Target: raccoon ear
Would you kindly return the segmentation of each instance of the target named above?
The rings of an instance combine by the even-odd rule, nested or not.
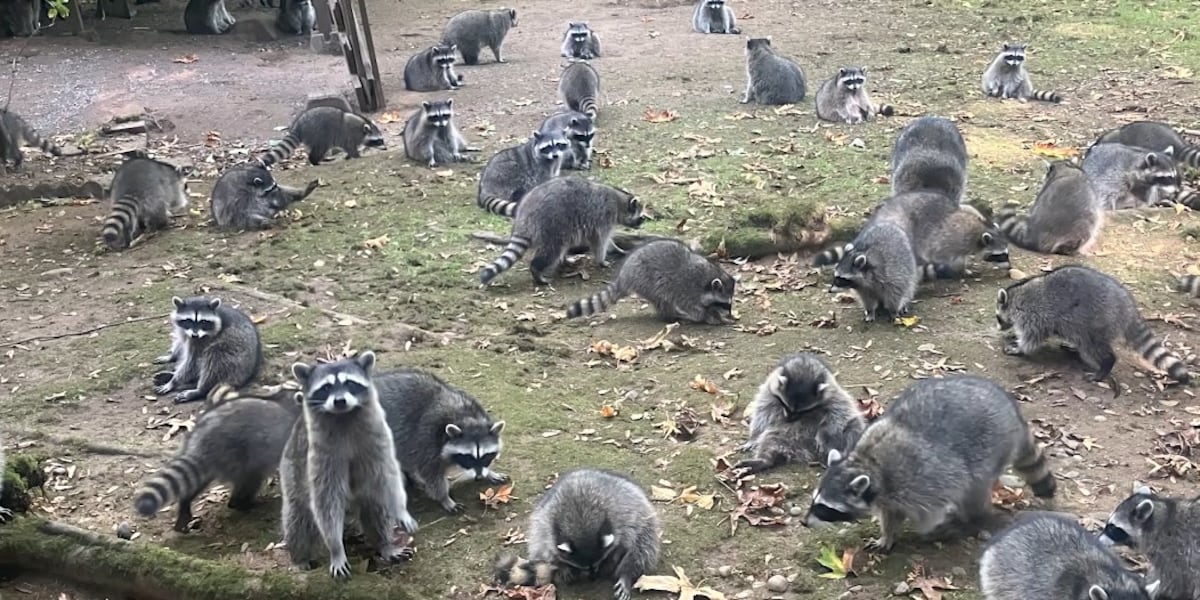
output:
[[[452,52],[456,52],[458,48],[457,45],[458,44],[451,44],[450,47],[450,51]]]
[[[363,131],[366,133],[370,133],[372,129],[371,123],[367,122],[366,121],[363,125]]]
[[[870,477],[864,473],[857,476],[850,482],[849,487],[851,492],[860,497],[864,496],[871,484]]]
[[[447,107],[452,107],[453,105],[453,98],[450,98],[446,100],[446,103]]]
[[[865,254],[860,254],[853,259],[853,266],[857,269],[864,269],[867,265],[867,258]]]
[[[1146,154],[1144,158],[1144,165],[1151,167],[1158,165],[1158,159],[1155,153],[1151,152]]]
[[[257,187],[258,186],[262,186],[264,182],[261,177],[255,177],[253,180],[252,184]]]
[[[535,130],[532,135],[532,139],[536,141],[541,141],[543,137],[543,134],[539,131]]]
[[[292,373],[296,380],[303,385],[307,383],[312,372],[312,367],[304,363],[299,362],[292,364]]]
[[[431,103],[428,101],[423,101],[422,104],[422,108],[427,111],[431,107]]]
[[[602,548],[607,548],[613,545],[615,541],[615,537],[612,533],[603,535],[601,539],[602,543]]]
[[[992,244],[993,240],[993,235],[989,232],[984,232],[981,237],[982,242],[984,245],[988,245]]]
[[[829,467],[835,463],[840,461],[843,457],[842,453],[836,449],[831,449],[827,455],[826,466]]]
[[[709,283],[709,288],[714,291],[724,291],[724,284],[720,278],[715,278]]]
[[[220,298],[214,298],[209,301],[209,305],[210,309],[216,310],[220,307],[221,303]]]
[[[1109,600],[1109,595],[1105,590],[1098,585],[1092,585],[1088,591],[1088,596],[1089,600]]]
[[[568,543],[564,542],[557,545],[557,549],[563,552],[568,554],[572,553],[571,547]]]
[[[1143,522],[1149,519],[1153,515],[1154,509],[1154,502],[1148,499],[1144,499],[1137,504],[1133,512],[1133,516],[1136,521]]]
[[[1172,146],[1167,146],[1162,152],[1162,153],[1172,157],[1174,157],[1174,147]]]
[[[816,389],[819,394],[823,394],[830,386],[829,382],[823,380],[817,384]]]
[[[1143,588],[1149,597],[1154,598],[1158,591],[1161,586],[1161,579],[1158,579],[1147,585]]]
[[[859,67],[860,73],[865,76],[867,72],[867,67],[865,66],[861,66],[863,67]]]
[[[846,75],[848,71],[844,68],[839,68],[837,74],[838,77],[842,77]]]
[[[177,296],[172,297],[173,304],[177,308],[182,308],[184,305],[184,300]]]
[[[374,352],[370,350],[367,350],[360,353],[355,359],[364,372],[369,376],[376,362],[376,356]]]
[[[456,438],[462,435],[463,432],[461,428],[455,424],[451,423],[445,426],[445,431],[446,435],[450,438]]]
[[[1133,491],[1134,494],[1139,495],[1153,495],[1153,490],[1148,486],[1143,484],[1141,485],[1136,485]]]
[[[489,432],[494,435],[499,435],[505,427],[505,421],[498,421],[491,426]]]
[[[1001,288],[998,293],[997,302],[998,306],[1002,307],[1006,307],[1008,303],[1009,299],[1008,293],[1006,289]]]

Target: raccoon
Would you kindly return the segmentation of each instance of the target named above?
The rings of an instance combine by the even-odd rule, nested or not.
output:
[[[182,533],[188,532],[192,517],[191,502],[212,482],[218,480],[232,483],[229,507],[236,510],[246,510],[252,507],[256,496],[264,481],[277,470],[284,447],[300,412],[298,403],[236,394],[231,386],[224,384],[213,390],[227,396],[213,408],[202,413],[175,457],[153,476],[146,480],[135,494],[134,505],[138,513],[145,517],[151,517],[176,499],[180,505],[174,529]]]
[[[443,34],[443,43],[456,45],[466,65],[478,65],[480,49],[485,46],[491,49],[497,63],[504,63],[501,52],[501,46],[509,30],[517,25],[517,14],[515,9],[501,8],[492,10],[470,10],[459,13],[449,20]]]
[[[939,223],[919,223],[914,236],[914,249],[918,263],[922,271],[922,280],[953,279],[973,274],[966,268],[967,258],[972,255],[977,255],[984,261],[1008,270],[1010,258],[1007,240],[998,226],[987,219],[976,209],[969,205],[962,205]]]
[[[1200,538],[1200,497],[1189,500],[1174,499],[1154,494],[1148,486],[1140,486],[1134,494],[1122,501],[1110,516],[1100,538],[1101,543],[1127,545],[1145,554],[1152,565],[1147,579],[1158,584],[1154,598],[1177,600],[1188,600],[1200,598],[1200,554],[1198,545]]]
[[[37,146],[43,151],[54,156],[61,156],[62,152],[60,148],[52,142],[41,137],[19,114],[6,110],[0,110],[0,174],[6,173],[8,163],[12,164],[13,169],[21,169],[24,159],[21,148],[24,143]]]
[[[477,205],[490,213],[511,217],[515,216],[518,205],[527,194],[537,186],[559,176],[562,164],[571,147],[566,137],[566,129],[555,132],[545,132],[535,131],[529,139],[522,144],[502,150],[491,158],[482,169],[477,195]]]
[[[311,0],[280,0],[279,10],[277,14],[276,23],[277,28],[285,34],[296,35],[307,35],[313,32],[316,21],[316,12]]]
[[[1111,277],[1087,267],[1076,265],[1060,266],[1045,274],[1020,281],[999,291],[996,312],[998,324],[1006,336],[1005,354],[1016,356],[1028,355],[1044,344],[1049,337],[1056,336],[1077,352],[1088,367],[1095,370],[1092,381],[1102,381],[1109,377],[1116,360],[1112,346],[1120,337],[1156,369],[1167,372],[1173,380],[1186,384],[1190,379],[1186,364],[1174,353],[1167,349],[1141,317],[1132,294],[1120,283]],[[1114,382],[1114,391],[1120,391]]]
[[[694,8],[692,25],[695,32],[707,34],[740,34],[741,30],[737,27],[735,13],[727,4],[726,0],[698,0]]]
[[[595,120],[598,115],[597,98],[600,93],[600,82],[598,73],[591,65],[585,62],[575,61],[564,68],[559,81],[558,92],[564,103],[570,110],[583,113]]]
[[[895,112],[894,107],[886,104],[876,105],[872,102],[866,90],[866,67],[841,67],[833,77],[824,81],[818,89],[815,101],[817,117],[822,120],[855,124],[871,120],[877,115],[892,116]]]
[[[639,246],[625,260],[613,281],[598,293],[569,305],[566,312],[568,318],[592,315],[607,310],[621,298],[630,293],[635,293],[654,306],[659,318],[667,322],[679,321],[720,325],[734,322],[732,310],[736,281],[714,261],[695,252],[684,243],[672,240],[658,240]]]
[[[223,34],[229,31],[236,24],[236,19],[228,12],[223,0],[189,0],[185,8],[184,14],[185,28],[188,33],[195,34]]]
[[[450,496],[450,476],[468,476],[477,481],[500,483],[509,480],[506,474],[491,470],[502,449],[501,433],[505,425],[504,421],[494,421],[475,398],[459,388],[449,385],[435,375],[415,369],[405,369],[375,375],[373,379],[392,434],[398,457],[405,474],[448,512],[460,512],[464,507]]]
[[[1185,141],[1175,129],[1164,123],[1149,121],[1136,121],[1108,131],[1101,135],[1088,151],[1089,152],[1098,145],[1113,143],[1156,151],[1165,151],[1170,147],[1172,157],[1177,163],[1187,165],[1193,168],[1200,168],[1200,148]]]
[[[822,476],[803,524],[810,527],[836,522],[857,521],[872,511],[880,515],[882,537],[869,545],[884,551],[891,549],[905,519],[914,519],[920,535],[960,534],[978,527],[991,512],[991,488],[1010,463],[1040,499],[1054,496],[1057,484],[1013,397],[996,383],[976,376],[950,376],[945,378],[920,380],[906,388],[881,417],[869,426],[847,456],[836,450],[830,451],[827,470]]]
[[[234,167],[220,176],[213,188],[210,201],[211,213],[217,226],[225,229],[246,230],[261,230],[273,227],[275,214],[308,197],[320,184],[317,180],[310,181],[303,190],[280,186],[266,168],[253,164]]]
[[[1050,513],[1021,515],[1015,523],[990,540],[981,557],[979,574],[980,588],[986,600],[1151,600],[1158,589],[1158,584],[1145,585],[1141,577],[1124,568],[1120,560],[1073,519]]]
[[[772,46],[771,38],[752,38],[747,40],[746,50],[747,66],[747,86],[741,104],[753,102],[766,105],[796,104],[804,100],[807,91],[804,73],[798,64],[793,60],[777,53]]]
[[[997,213],[997,221],[1006,238],[1017,246],[1030,251],[1053,254],[1090,254],[1095,247],[1104,224],[1106,209],[1100,203],[1085,172],[1073,163],[1060,160],[1050,164],[1042,188],[1030,209],[1028,217],[1018,216],[1016,204],[1008,204]]]
[[[1112,210],[1169,204],[1179,191],[1180,179],[1174,160],[1166,153],[1132,147],[1114,143],[1107,143],[1093,147],[1087,154],[1082,162],[1082,166],[1102,206]]]
[[[1007,99],[1029,100],[1030,99],[1055,103],[1061,102],[1062,98],[1057,92],[1043,91],[1034,89],[1030,76],[1025,67],[1026,55],[1026,45],[1006,43],[1001,51],[986,69],[982,77],[982,89],[985,96]]]
[[[421,109],[410,116],[405,125],[404,134],[405,152],[409,159],[427,165],[431,168],[441,165],[468,160],[463,152],[476,152],[476,148],[470,147],[454,122],[453,99],[439,101],[423,101]]]
[[[34,35],[40,29],[39,16],[39,3],[34,0],[0,0],[0,36],[29,37]]]
[[[538,131],[544,134],[563,132],[570,145],[570,154],[563,158],[562,168],[577,170],[590,170],[593,151],[593,146],[596,129],[592,118],[580,112],[568,110],[553,114],[545,119],[539,127]]]
[[[499,258],[480,271],[480,280],[485,287],[500,274],[509,269],[532,247],[534,254],[530,261],[530,269],[536,285],[549,284],[546,274],[553,274],[569,249],[585,244],[591,247],[594,264],[608,267],[607,255],[613,226],[618,224],[638,229],[646,218],[640,201],[628,191],[576,177],[559,177],[533,188],[521,202],[521,209],[516,213],[510,241]]]
[[[353,509],[358,516],[368,541],[386,561],[409,558],[413,549],[394,545],[393,535],[396,525],[415,533],[418,524],[407,509],[407,495],[392,436],[372,378],[376,354],[366,350],[354,358],[312,366],[300,362],[293,365],[292,372],[303,388],[303,418],[295,424],[285,447],[280,467],[283,500],[282,519],[285,542],[293,563],[301,569],[311,568],[321,547],[329,549],[330,573],[334,578],[348,578],[351,572],[343,542],[346,510]]]
[[[172,313],[172,344],[168,353],[155,359],[156,364],[175,363],[174,371],[159,372],[154,376],[155,392],[161,396],[175,391],[174,402],[181,403],[202,400],[219,384],[224,383],[240,388],[250,383],[257,375],[262,359],[259,333],[253,322],[245,313],[222,304],[219,298],[195,297],[184,299],[173,297],[174,309]]]
[[[784,357],[761,385],[753,401],[749,441],[739,449],[754,452],[754,457],[740,461],[734,466],[752,473],[761,472],[791,462],[820,462],[832,449],[847,455],[861,436],[866,426],[866,422],[854,398],[841,387],[825,362],[816,355],[808,353],[796,353]]]
[[[561,52],[561,57],[588,60],[601,56],[600,49],[600,41],[594,31],[584,22],[569,22],[564,37]]]
[[[551,582],[567,584],[585,577],[592,580],[600,578],[614,580],[614,600],[630,600],[634,582],[657,567],[660,551],[660,527],[657,514],[642,488],[631,479],[615,472],[593,469],[580,469],[564,473],[535,505],[527,531],[529,561],[503,555],[496,562],[496,576],[499,583],[511,585],[533,585]]]
[[[181,168],[159,161],[143,157],[134,157],[124,161],[115,173],[111,186],[112,213],[103,223],[101,235],[106,245],[115,251],[130,247],[134,240],[145,233],[166,228],[171,216],[181,213],[188,203],[187,191]]]
[[[407,61],[404,72],[405,89],[422,92],[458,89],[462,84],[462,76],[456,73],[453,68],[456,61],[457,46],[451,44],[437,44],[414,55]]]
[[[320,164],[329,150],[339,148],[345,151],[348,159],[360,158],[360,147],[386,148],[386,144],[382,132],[377,125],[365,116],[331,107],[320,106],[306,109],[294,119],[286,136],[274,147],[260,157],[259,162],[266,168],[291,156],[300,144],[307,146],[309,163],[315,166]]]
[[[891,187],[893,195],[911,191],[928,190],[942,193],[958,203],[962,202],[967,181],[967,151],[964,139],[953,122],[943,118],[928,116],[916,119],[906,126],[896,140],[892,154],[892,168]]]
[[[1176,285],[1176,289],[1193,297],[1200,297],[1200,277],[1192,275],[1185,275],[1177,280]]]
[[[876,319],[878,310],[882,308],[893,316],[906,315],[921,278],[914,255],[909,235],[902,227],[890,222],[881,222],[866,226],[844,250],[843,255],[835,267],[834,285],[839,288],[848,288],[855,292],[864,311],[864,321],[871,322]]]

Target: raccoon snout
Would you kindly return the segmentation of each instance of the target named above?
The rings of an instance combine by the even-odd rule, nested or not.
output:
[[[984,260],[987,262],[999,263],[1006,264],[1010,262],[1010,258],[1007,252],[999,252],[995,253],[990,253],[985,256]]]

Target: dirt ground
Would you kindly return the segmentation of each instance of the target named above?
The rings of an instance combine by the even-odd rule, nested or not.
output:
[[[270,232],[230,234],[208,228],[208,192],[218,170],[275,140],[311,90],[348,90],[343,59],[312,54],[302,40],[254,41],[249,24],[227,37],[200,37],[166,31],[182,28],[182,2],[146,3],[132,22],[111,18],[96,26],[96,40],[52,36],[0,41],[0,62],[23,52],[10,105],[40,131],[94,153],[51,160],[30,149],[26,171],[8,177],[42,179],[114,169],[109,150],[143,142],[140,138],[108,140],[89,135],[113,116],[144,110],[174,126],[149,140],[153,152],[193,160],[192,205],[175,226],[119,254],[102,250],[98,238],[106,203],[60,198],[0,210],[0,430],[7,453],[36,456],[52,476],[32,513],[104,532],[129,522],[138,541],[261,570],[287,569],[278,531],[279,488],[270,485],[259,508],[242,515],[224,507],[227,490],[216,486],[194,507],[199,521],[187,536],[170,531],[173,509],[151,521],[135,517],[130,504],[135,488],[179,443],[168,427],[199,412],[153,396],[150,361],[167,347],[170,296],[211,292],[260,318],[267,359],[260,384],[283,383],[290,363],[351,349],[377,349],[382,366],[421,366],[466,389],[508,423],[499,470],[517,475],[511,503],[487,509],[471,485],[453,492],[470,507],[464,516],[447,516],[416,492],[416,560],[386,573],[354,576],[421,597],[474,598],[489,581],[489,562],[514,536],[548,480],[569,467],[591,465],[630,472],[643,485],[713,496],[711,510],[684,498],[658,504],[664,525],[663,575],[676,568],[733,598],[883,598],[920,575],[945,585],[945,599],[974,599],[979,539],[930,544],[906,535],[889,556],[859,553],[854,576],[821,579],[820,550],[861,549],[876,524],[810,532],[793,519],[775,527],[729,526],[737,495],[715,477],[714,462],[745,440],[742,410],[779,356],[801,350],[822,353],[855,396],[884,405],[913,379],[964,372],[990,376],[1016,392],[1052,458],[1061,494],[1050,508],[1101,521],[1138,479],[1179,497],[1196,489],[1192,447],[1200,443],[1200,405],[1191,389],[1146,371],[1126,352],[1115,370],[1123,395],[1089,382],[1079,364],[1053,350],[1025,360],[1003,356],[993,314],[996,289],[1010,281],[1007,273],[977,263],[977,277],[923,286],[913,327],[861,323],[858,307],[826,292],[830,275],[808,267],[810,254],[724,262],[739,277],[736,326],[720,328],[685,325],[668,331],[669,348],[649,342],[664,328],[643,302],[626,298],[609,314],[573,323],[560,319],[563,305],[594,291],[613,274],[582,262],[545,288],[533,287],[524,261],[482,291],[476,275],[501,249],[468,238],[476,230],[507,233],[508,224],[475,208],[476,163],[432,171],[405,161],[399,131],[422,99],[453,96],[459,126],[486,157],[526,136],[556,107],[559,43],[567,20],[587,20],[603,41],[599,167],[588,176],[637,191],[657,218],[646,230],[695,238],[732,227],[733,215],[766,203],[816,203],[835,225],[852,226],[887,193],[888,156],[897,132],[913,115],[936,114],[956,119],[971,149],[969,198],[993,206],[1032,202],[1045,171],[1035,143],[1080,149],[1106,128],[1147,117],[1195,129],[1200,25],[1190,2],[1040,2],[1015,13],[994,3],[863,1],[734,1],[745,34],[765,36],[804,67],[812,91],[840,65],[867,65],[873,97],[896,105],[902,116],[853,127],[817,123],[810,104],[780,110],[738,105],[744,84],[744,37],[691,34],[689,3],[653,0],[515,3],[520,19],[504,45],[507,63],[460,67],[467,87],[445,95],[402,91],[402,68],[409,54],[435,40],[448,17],[478,3],[378,0],[369,4],[389,108],[375,117],[389,135],[389,150],[313,168],[297,158],[277,168],[279,181],[293,186],[317,177],[324,185]],[[1027,274],[1063,262],[1092,264],[1127,283],[1155,330],[1194,367],[1200,320],[1192,302],[1172,290],[1171,274],[1198,272],[1197,220],[1191,212],[1157,209],[1113,216],[1094,258],[1049,258],[1013,250],[1014,266]],[[979,96],[979,75],[1002,42],[1029,40],[1034,83],[1065,94],[1064,105],[992,101]],[[806,507],[819,469],[791,464],[751,483],[786,485],[787,506]],[[0,582],[0,597],[93,597],[55,581],[19,577]],[[694,440],[677,441],[661,425],[692,408],[702,421]],[[601,340],[638,349],[636,360],[621,361],[594,351]],[[610,598],[608,585],[560,589],[559,598]],[[764,584],[775,573],[790,579],[787,593],[771,593]],[[256,7],[229,7],[240,20],[271,18]],[[672,112],[668,122],[649,123],[646,110]],[[434,333],[415,338],[409,324]]]

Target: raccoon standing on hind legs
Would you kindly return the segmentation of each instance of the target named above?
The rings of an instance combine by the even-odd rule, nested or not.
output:
[[[129,248],[135,239],[143,234],[168,227],[171,216],[181,213],[188,203],[186,184],[181,168],[149,158],[137,157],[125,160],[114,175],[110,192],[112,211],[103,224],[101,235],[109,249],[118,250]]]
[[[1010,98],[1024,101],[1030,99],[1055,103],[1063,101],[1057,92],[1037,90],[1034,88],[1029,74],[1025,67],[1026,55],[1026,46],[1022,45],[1006,43],[1000,52],[985,71],[982,77],[982,90],[988,97]]]
[[[741,30],[737,27],[735,13],[727,4],[726,0],[698,0],[694,8],[692,25],[695,32],[707,34],[740,34]]]
[[[895,114],[895,108],[889,104],[875,105],[870,98],[866,90],[866,67],[841,67],[834,76],[824,81],[818,90],[815,98],[816,114],[818,118],[825,121],[855,124],[872,120],[876,115],[891,116]]]
[[[412,91],[426,91],[455,90],[462,86],[462,76],[456,73],[453,68],[456,61],[456,46],[449,44],[436,44],[410,57],[405,66],[404,79],[405,89]]]
[[[574,58],[588,60],[600,57],[600,41],[594,31],[584,22],[569,22],[565,33],[560,56],[567,58]]]

